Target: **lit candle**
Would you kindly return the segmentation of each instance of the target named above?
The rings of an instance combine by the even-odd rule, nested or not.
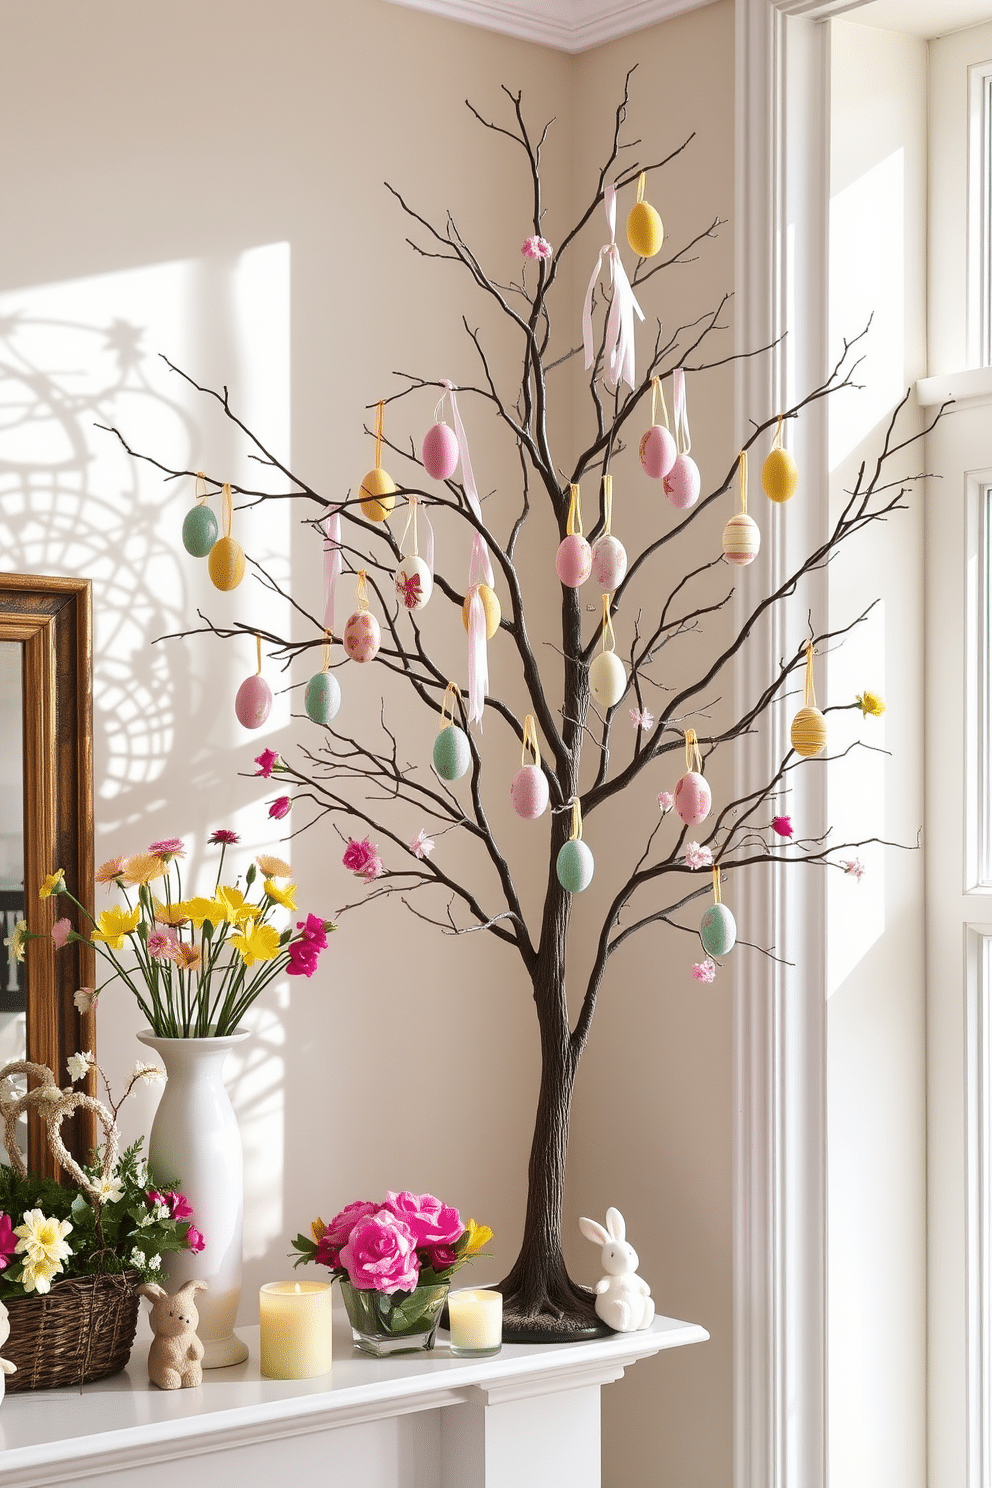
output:
[[[331,1285],[322,1281],[268,1283],[260,1287],[260,1368],[263,1375],[276,1379],[305,1379],[330,1373],[332,1365],[332,1336]]]
[[[448,1306],[451,1350],[456,1355],[488,1355],[500,1352],[502,1332],[502,1295],[498,1291],[467,1289],[449,1293]]]

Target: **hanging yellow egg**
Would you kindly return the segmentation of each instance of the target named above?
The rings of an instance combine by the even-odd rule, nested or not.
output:
[[[215,542],[208,555],[208,571],[212,582],[219,590],[228,591],[235,589],[242,581],[245,571],[245,556],[243,548],[233,537],[225,536]]]
[[[796,491],[799,477],[796,463],[790,452],[780,446],[771,450],[763,463],[761,475],[763,488],[768,497],[776,503],[783,503],[792,498]]]
[[[361,509],[364,516],[369,520],[376,523],[385,521],[395,505],[396,484],[382,467],[377,466],[370,470],[363,480],[361,488]]]
[[[491,640],[499,628],[501,620],[501,608],[500,603],[493,589],[485,584],[480,584],[474,587],[481,600],[485,617],[487,640]],[[462,615],[465,631],[469,630],[470,601],[473,590],[470,590],[463,603]]]
[[[632,250],[641,258],[650,258],[656,255],[661,249],[664,237],[664,230],[662,220],[656,209],[644,200],[635,203],[628,216],[626,229],[628,242]]]
[[[824,714],[815,706],[805,706],[796,713],[791,726],[790,736],[793,749],[803,757],[814,757],[823,751],[827,741],[827,727]]]

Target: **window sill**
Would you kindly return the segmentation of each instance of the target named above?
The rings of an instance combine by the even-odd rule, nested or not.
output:
[[[992,403],[992,367],[985,367],[921,379],[916,384],[918,403],[923,407],[938,405],[950,400],[969,409]]]

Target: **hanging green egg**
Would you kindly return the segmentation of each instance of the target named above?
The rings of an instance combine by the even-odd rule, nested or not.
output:
[[[458,779],[465,775],[471,763],[471,748],[468,737],[463,729],[454,723],[442,728],[436,739],[433,748],[433,761],[436,772],[443,780],[452,781]]]
[[[710,906],[704,914],[700,923],[700,938],[704,948],[709,955],[719,957],[727,954],[735,945],[737,932],[736,923],[732,913],[724,904],[718,903]]]
[[[218,524],[216,516],[210,507],[204,504],[198,504],[187,512],[182,528],[182,541],[187,552],[194,557],[202,558],[208,555],[218,537]]]
[[[592,852],[582,839],[570,839],[563,844],[556,861],[556,870],[559,881],[563,888],[570,893],[578,893],[587,888],[594,875],[594,860]]]
[[[314,722],[323,725],[329,724],[337,714],[341,703],[341,689],[336,677],[329,671],[321,671],[309,679],[306,689],[304,703],[307,714]]]

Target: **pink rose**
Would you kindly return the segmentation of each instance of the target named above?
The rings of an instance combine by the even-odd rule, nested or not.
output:
[[[155,1189],[149,1189],[146,1193],[146,1200],[150,1208],[159,1205],[168,1208],[168,1199]]]
[[[440,1272],[455,1265],[459,1258],[453,1247],[445,1245],[433,1246],[426,1249],[427,1263],[435,1272]]]
[[[385,1206],[407,1225],[415,1237],[417,1246],[431,1246],[453,1244],[465,1230],[457,1210],[444,1204],[431,1194],[415,1195],[408,1191],[398,1193],[386,1191]]]
[[[346,1244],[356,1223],[361,1219],[379,1212],[380,1205],[369,1201],[356,1201],[349,1204],[329,1222],[319,1243],[315,1257],[316,1262],[333,1268],[341,1264],[339,1257],[341,1248]]]
[[[205,1245],[205,1241],[201,1232],[192,1225],[190,1225],[186,1234],[186,1244],[188,1249],[193,1252],[197,1253],[203,1250]]]
[[[309,913],[305,922],[297,922],[297,929],[302,931],[301,939],[312,944],[318,951],[327,948],[327,939],[325,923],[321,917]]]
[[[164,1201],[168,1204],[172,1218],[177,1220],[190,1219],[193,1214],[193,1209],[186,1197],[175,1191],[170,1191],[164,1195]]]
[[[302,939],[293,943],[289,947],[289,957],[286,970],[288,976],[304,976],[309,979],[314,973],[317,967],[319,955],[319,947],[313,943]]]
[[[370,839],[366,837],[360,841],[350,838],[342,859],[343,865],[357,876],[363,877],[366,882],[371,882],[382,873],[382,864],[375,845],[371,844]]]
[[[352,1285],[359,1289],[372,1290],[388,1293],[414,1290],[418,1284],[419,1270],[414,1235],[405,1223],[389,1210],[382,1209],[359,1220],[352,1229],[347,1243],[340,1252],[340,1264],[346,1268]]]

